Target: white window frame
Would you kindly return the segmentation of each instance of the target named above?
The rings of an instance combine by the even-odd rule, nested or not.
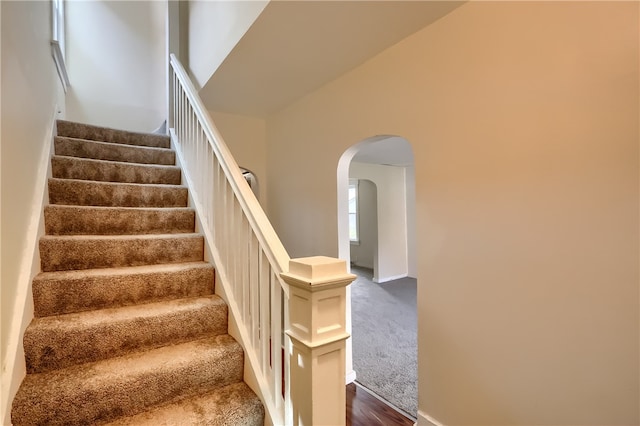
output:
[[[51,43],[52,49],[52,53],[61,82],[65,92],[66,93],[70,83],[65,62],[66,51],[65,34],[65,4],[64,0],[51,0],[52,12],[52,38]]]
[[[355,194],[354,212],[351,211],[351,204],[348,200],[348,212],[349,218],[348,222],[349,226],[349,239],[351,244],[358,245],[360,242],[359,235],[360,237],[359,226],[359,180],[355,179],[349,179],[348,194],[349,194],[353,191]],[[352,223],[351,219],[352,215],[354,218],[354,229],[352,229]],[[352,231],[356,232],[355,233],[355,238],[352,238]]]

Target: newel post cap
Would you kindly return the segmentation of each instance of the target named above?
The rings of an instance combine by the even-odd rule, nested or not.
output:
[[[289,263],[289,271],[281,274],[282,278],[289,284],[310,291],[348,285],[357,277],[347,272],[346,261],[339,259],[323,256],[312,256],[303,258],[291,259]]]

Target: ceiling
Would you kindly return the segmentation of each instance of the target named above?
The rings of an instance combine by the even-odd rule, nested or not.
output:
[[[199,93],[208,109],[249,116],[264,117],[283,108],[291,103],[361,64],[378,53],[445,15],[463,3],[455,1],[281,1],[272,0]]]
[[[364,143],[354,156],[352,162],[379,164],[404,167],[414,165],[414,159],[413,152],[409,142],[403,138],[395,136],[389,137],[380,137],[372,142]]]

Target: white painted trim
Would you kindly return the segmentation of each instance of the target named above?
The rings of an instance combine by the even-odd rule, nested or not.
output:
[[[374,278],[373,279],[372,281],[378,283],[383,283],[399,279],[408,277],[408,274],[404,273],[406,274],[395,275],[397,276],[384,277],[383,279],[377,278],[378,279]]]
[[[25,239],[26,243],[22,252],[21,257],[16,293],[7,343],[7,349],[5,357],[2,361],[1,392],[0,410],[3,424],[10,424],[10,411],[11,403],[20,384],[26,374],[26,367],[23,349],[21,344],[24,330],[33,318],[33,303],[31,289],[31,282],[40,270],[40,256],[38,248],[38,241],[44,233],[44,208],[48,203],[48,179],[51,175],[50,160],[53,147],[53,141],[56,134],[56,121],[58,106],[56,105],[50,121],[38,163],[36,185],[31,203],[33,207],[30,213]]]
[[[352,263],[354,266],[362,268],[369,269],[372,271],[372,275],[373,273],[373,265],[369,264],[363,264],[357,261],[356,261]]]
[[[204,236],[205,245],[204,260],[212,263],[216,268],[215,294],[220,296],[227,304],[229,317],[228,332],[243,348],[245,357],[244,380],[258,396],[265,407],[265,424],[284,424],[283,419],[277,417],[279,412],[278,408],[264,395],[268,395],[269,385],[264,378],[257,375],[254,366],[258,366],[260,362],[255,352],[247,349],[245,343],[250,341],[248,331],[242,322],[237,320],[238,302],[234,297],[229,285],[229,281],[219,252],[209,237],[211,233],[207,224],[201,220],[204,213],[202,205],[192,190],[193,186],[192,177],[185,166],[184,155],[181,145],[177,141],[178,139],[174,128],[170,128],[171,145],[176,154],[176,165],[181,168],[182,185],[188,188],[189,207],[193,208],[196,212],[196,231]]]
[[[270,280],[275,279],[281,285],[277,290],[271,282],[271,294],[275,295],[282,291],[288,298],[288,287],[282,280],[280,273],[288,270],[289,257],[262,208],[246,182],[230,151],[223,140],[197,93],[188,75],[173,53],[171,59],[173,72],[171,77],[174,82],[179,82],[180,92],[185,98],[180,103],[180,110],[173,113],[184,119],[185,114],[195,117],[204,137],[228,181],[232,193],[225,193],[235,198],[270,267]],[[184,166],[183,173],[186,184],[190,189],[190,197],[199,217],[200,227],[210,252],[211,261],[216,267],[216,294],[220,293],[226,300],[231,316],[238,318],[236,325],[238,340],[245,350],[245,360],[251,366],[261,366],[258,356],[266,356],[265,349],[254,350],[249,326],[241,321],[243,301],[237,300],[227,274],[227,268],[234,269],[235,265],[228,263],[215,244],[210,227],[215,225],[209,219],[211,213],[203,208],[203,197],[207,203],[207,195],[197,191],[192,170]],[[293,416],[289,401],[282,403],[280,393],[279,364],[277,355],[273,374],[261,374],[257,379],[258,395],[263,397],[263,403],[274,424],[284,424],[284,416]],[[182,161],[184,154],[180,145],[176,143],[175,127],[181,125],[176,122],[170,130],[177,157]],[[268,325],[272,328],[272,344],[278,348],[284,330],[277,330],[275,324]],[[269,303],[264,298],[264,304],[271,303],[271,308],[280,312],[280,297],[272,297]],[[285,352],[290,353],[290,339],[285,338]],[[284,326],[288,328],[288,311],[284,311]],[[288,359],[284,358],[285,371],[287,371]],[[182,108],[185,104],[189,104],[189,111]],[[259,320],[266,324],[267,320],[265,316]]]
[[[346,384],[349,384],[355,382],[357,377],[356,375],[356,371],[354,370],[350,370],[352,371],[347,372],[346,377],[345,375]]]
[[[438,421],[426,413],[420,410],[419,409],[417,414],[418,414],[416,426],[444,426],[444,424]]]
[[[168,120],[164,120],[152,133],[155,134],[166,135],[168,134],[167,121]]]
[[[340,157],[337,169],[337,186],[336,190],[337,196],[337,224],[338,246],[338,258],[345,260],[350,271],[350,260],[351,262],[348,216],[348,195],[349,167],[352,159],[359,148],[351,147]],[[345,355],[345,371],[347,371],[346,380],[348,384],[352,372],[355,381],[355,372],[353,369],[353,346],[352,337],[349,337],[346,342]],[[346,301],[346,331],[352,336],[351,290],[350,287],[348,287]]]
[[[262,207],[244,179],[239,167],[206,108],[186,71],[175,55],[171,54],[171,62],[175,75],[182,84],[188,101],[193,109],[195,115],[202,124],[204,135],[209,141],[210,145],[218,159],[222,169],[229,179],[229,183],[232,188],[241,207],[269,261],[274,268],[277,276],[288,269],[289,256]]]
[[[70,86],[70,82],[66,67],[64,58],[59,41],[53,40],[51,42],[52,49],[52,53],[58,74],[60,78],[65,94]]]

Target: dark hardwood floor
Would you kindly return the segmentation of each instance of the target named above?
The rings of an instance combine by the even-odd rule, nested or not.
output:
[[[380,400],[355,383],[347,384],[346,397],[347,402],[346,413],[346,426],[414,426],[414,421],[405,416]]]

